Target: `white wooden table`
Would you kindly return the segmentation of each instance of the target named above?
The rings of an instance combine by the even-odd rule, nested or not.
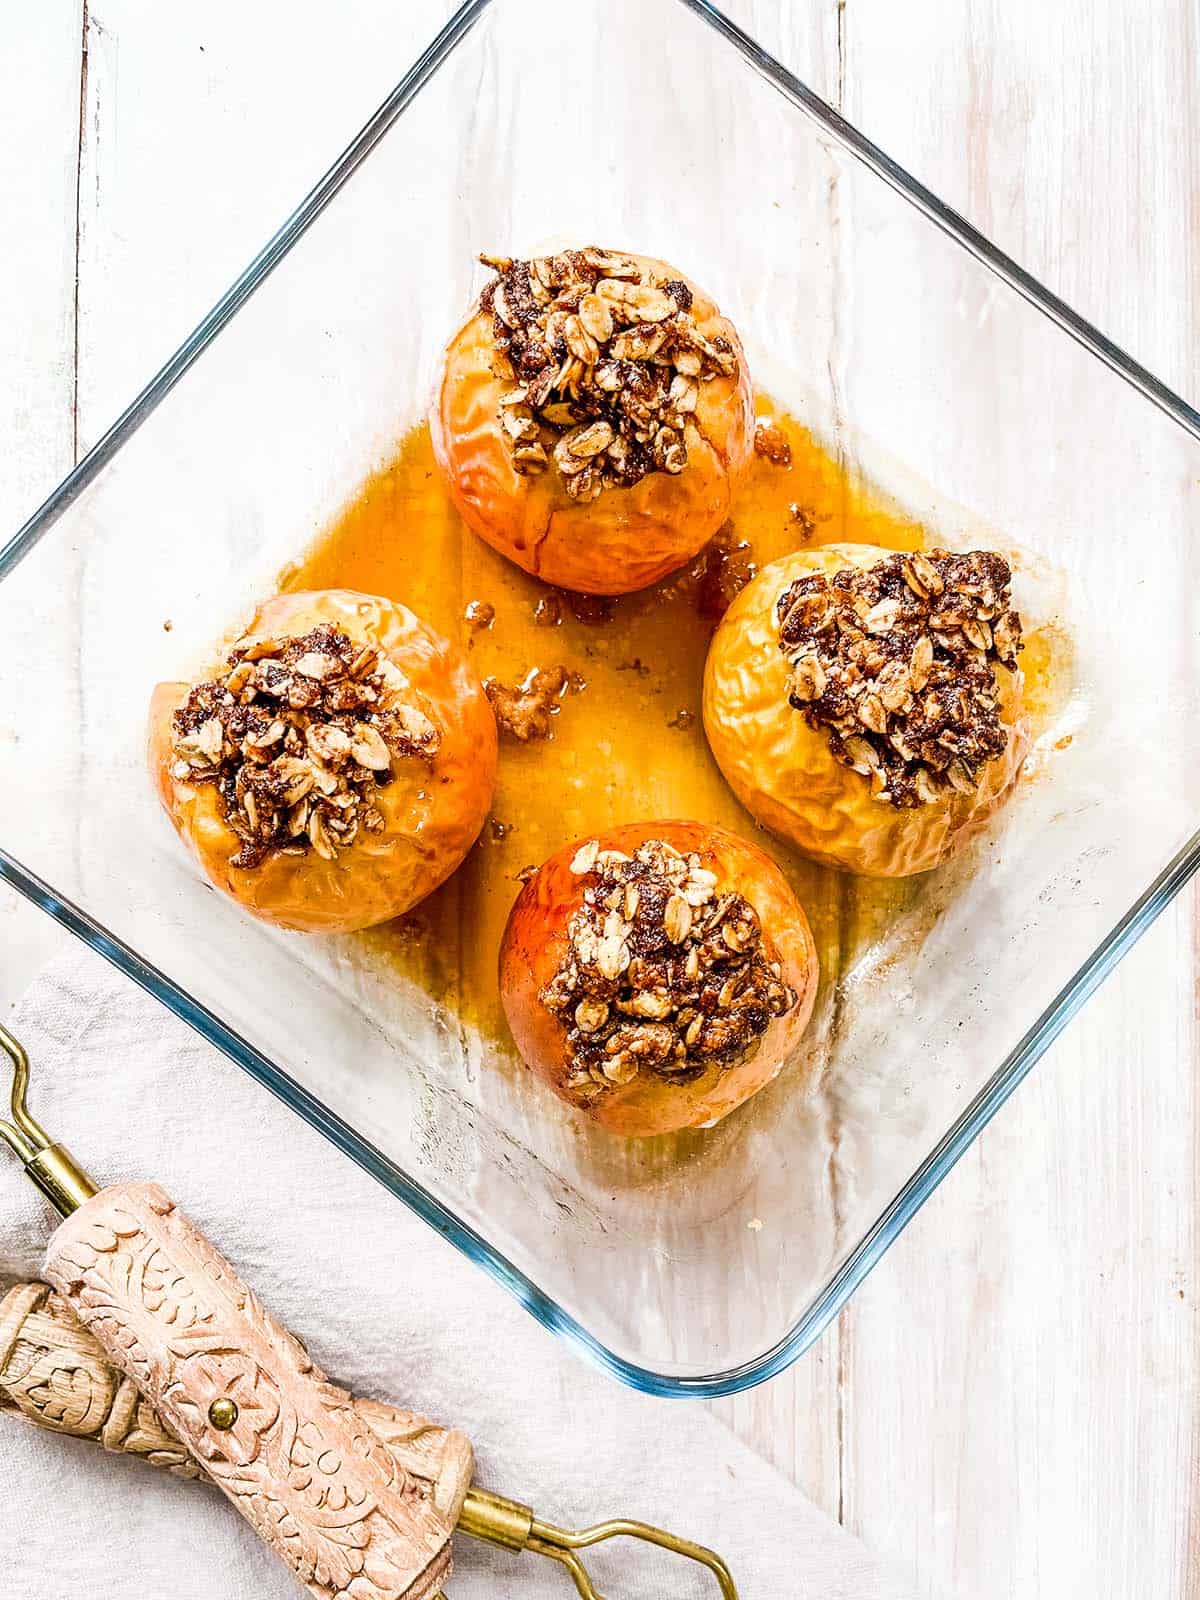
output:
[[[1010,1600],[1200,1596],[1200,1510],[1197,1506],[1197,1151],[1196,894],[1187,894],[1158,922],[937,1194],[816,1350],[774,1383],[716,1407],[734,1428],[872,1545],[914,1571],[927,1591]],[[345,0],[338,5],[218,0],[190,9],[138,0],[11,0],[0,12],[0,279],[5,295],[0,327],[0,527],[11,531],[190,328],[449,12],[445,0]],[[1200,390],[1200,0],[908,0],[725,0],[727,11],[918,176],[1175,388],[1195,399]],[[64,938],[46,919],[0,894],[0,992],[8,1002]]]

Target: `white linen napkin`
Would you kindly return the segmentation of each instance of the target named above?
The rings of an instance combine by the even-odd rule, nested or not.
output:
[[[318,1364],[358,1393],[392,1400],[466,1429],[476,1445],[479,1483],[535,1504],[548,1519],[572,1526],[623,1514],[658,1523],[722,1552],[745,1600],[913,1600],[915,1593],[695,1403],[641,1397],[593,1369],[541,1327],[498,1286],[187,1027],[89,953],[73,951],[46,969],[14,1012],[12,1026],[34,1061],[33,1110],[100,1181],[156,1179],[232,1261],[278,1318],[303,1336]],[[0,1415],[0,1594],[80,1594],[91,1600],[287,1600],[303,1591],[215,1491]],[[565,1600],[573,1591],[565,1571],[535,1555],[514,1556],[459,1538],[451,1600]],[[600,1588],[615,1600],[716,1600],[716,1583],[690,1564],[621,1540],[591,1559]],[[0,1283],[35,1276],[53,1217],[13,1161],[0,1159]]]

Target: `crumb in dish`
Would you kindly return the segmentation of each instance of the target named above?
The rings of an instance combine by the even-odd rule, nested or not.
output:
[[[558,714],[563,696],[571,689],[570,676],[565,668],[560,665],[546,669],[533,669],[524,680],[514,686],[508,686],[491,677],[484,681],[484,690],[492,706],[500,733],[522,744],[540,742],[553,736],[552,718]]]
[[[760,418],[756,425],[754,440],[754,448],[756,455],[763,457],[773,465],[788,470],[792,463],[791,447],[786,434],[779,425],[765,418]]]

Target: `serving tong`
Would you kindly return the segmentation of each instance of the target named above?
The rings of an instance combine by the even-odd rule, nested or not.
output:
[[[578,1552],[618,1536],[639,1539],[698,1563],[714,1575],[724,1600],[738,1600],[733,1578],[717,1553],[662,1529],[621,1517],[576,1532],[542,1520],[532,1507],[473,1485],[473,1453],[467,1436],[408,1411],[353,1396],[329,1382],[294,1336],[272,1319],[226,1261],[155,1183],[119,1183],[100,1189],[64,1146],[52,1140],[26,1108],[29,1066],[25,1048],[0,1024],[0,1046],[12,1063],[11,1121],[0,1121],[0,1137],[22,1162],[27,1176],[64,1219],[49,1239],[41,1282],[15,1286],[0,1302],[0,1404],[38,1426],[92,1440],[111,1450],[135,1454],[182,1477],[211,1480],[316,1597],[339,1600],[446,1600],[440,1586],[450,1574],[450,1536],[455,1530],[513,1552],[531,1551],[564,1565],[583,1600],[601,1600]]]

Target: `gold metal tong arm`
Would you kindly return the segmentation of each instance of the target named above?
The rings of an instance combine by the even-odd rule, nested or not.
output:
[[[579,1531],[568,1530],[538,1518],[530,1507],[474,1486],[467,1493],[458,1526],[462,1533],[513,1551],[531,1551],[561,1563],[569,1573],[582,1600],[602,1600],[577,1552],[618,1536],[639,1539],[698,1563],[714,1575],[724,1600],[738,1600],[736,1587],[724,1560],[712,1550],[648,1524],[628,1519],[612,1519]]]
[[[26,1103],[29,1074],[28,1056],[22,1045],[7,1029],[0,1025],[0,1046],[13,1064],[13,1077],[10,1101],[11,1121],[0,1120],[0,1137],[22,1161],[27,1175],[61,1215],[67,1216],[98,1192],[97,1186],[65,1148],[53,1141],[28,1110]]]

